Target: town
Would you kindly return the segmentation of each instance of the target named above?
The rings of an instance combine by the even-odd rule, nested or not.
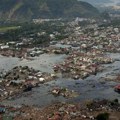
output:
[[[119,114],[120,110],[119,96],[120,88],[120,70],[120,24],[112,24],[115,22],[111,21],[108,25],[108,20],[99,21],[92,19],[81,18],[77,18],[71,21],[60,19],[34,19],[31,24],[28,24],[28,28],[24,25],[19,26],[19,28],[12,30],[1,32],[0,36],[1,40],[0,47],[0,60],[1,64],[0,75],[0,119],[4,118],[10,120],[33,120],[74,120],[108,120],[109,117],[112,120],[119,120],[120,116]],[[39,106],[44,106],[43,109]],[[7,41],[3,41],[4,38]],[[78,101],[77,103],[74,101]]]

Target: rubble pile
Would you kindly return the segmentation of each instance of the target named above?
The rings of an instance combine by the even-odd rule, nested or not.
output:
[[[82,104],[78,103],[74,103],[70,104],[66,103],[56,103],[46,107],[42,109],[38,108],[40,107],[30,106],[18,106],[10,107],[4,106],[0,107],[1,109],[0,108],[1,117],[6,116],[6,117],[10,117],[14,120],[31,120],[29,119],[36,120],[99,120],[98,118],[101,116],[107,115],[108,116],[110,120],[118,120],[120,117],[119,113],[120,111],[120,104],[119,104],[117,99],[113,101],[104,100],[100,101],[90,101]]]
[[[4,79],[0,81],[0,99],[4,98],[8,98],[6,97],[11,96],[17,93],[25,92],[33,90],[31,89],[35,87],[36,87],[40,84],[50,81],[56,78],[56,75],[53,74],[43,73],[38,70],[36,70],[32,68],[30,68],[27,66],[21,67],[23,66],[19,66],[15,67],[11,70],[6,73],[4,73],[1,77]]]
[[[76,103],[78,104],[61,104],[60,103],[59,108],[56,109],[58,110],[52,113],[53,114],[48,115],[48,120],[64,120],[68,119],[75,120],[96,120],[97,116],[102,113],[108,113],[111,115],[109,116],[111,120],[114,120],[115,118],[119,118],[119,111],[120,105],[117,100],[111,101],[105,100],[101,100],[103,101],[91,101],[91,104],[93,108],[91,111],[90,106],[89,108],[87,104],[87,106],[82,104]],[[58,107],[58,105],[56,105],[57,107]],[[97,110],[98,108],[99,110],[99,111]]]
[[[55,72],[61,72],[63,75],[67,73],[69,77],[76,79],[80,79],[79,78],[83,79],[87,77],[92,74],[94,75],[98,74],[96,73],[99,72],[101,67],[99,66],[102,64],[108,63],[112,63],[113,61],[112,59],[108,57],[103,55],[104,54],[92,53],[90,52],[84,53],[77,51],[75,51],[71,53],[64,62],[58,65],[54,66],[54,68],[53,68]]]
[[[3,50],[5,49],[1,50],[0,49],[0,53],[2,56],[11,57],[9,56],[13,57],[25,59],[31,59],[32,60],[31,56],[32,57],[37,57],[45,52],[43,52],[43,51],[36,48],[34,51],[34,49],[24,48],[20,48],[16,49],[7,49]]]
[[[91,75],[97,75],[98,72],[102,72],[97,77],[91,76],[90,80],[82,81],[78,81],[81,83],[75,83],[75,81],[67,81],[68,83],[64,84],[69,88],[55,87],[51,85],[55,85],[60,84],[62,87],[63,80],[59,81],[45,85],[45,93],[46,89],[50,95],[49,97],[53,98],[61,96],[65,98],[72,98],[80,96],[78,93],[72,90],[68,89],[73,87],[74,84],[77,90],[81,90],[83,97],[74,99],[73,101],[84,100],[89,97],[93,99],[97,97],[95,93],[98,93],[100,97],[97,98],[103,98],[102,94],[103,95],[110,95],[107,97],[112,98],[118,95],[113,90],[120,93],[120,85],[116,85],[113,89],[114,84],[111,82],[109,82],[114,80],[115,84],[118,84],[120,80],[120,75],[116,75],[119,68],[118,64],[120,60],[115,53],[120,53],[120,26],[112,27],[114,26],[104,27],[98,25],[96,21],[92,22],[92,20],[89,25],[81,26],[76,20],[72,22],[60,22],[68,27],[64,29],[65,33],[65,37],[64,37],[56,31],[47,33],[48,32],[38,32],[33,35],[32,34],[26,38],[20,38],[21,42],[20,41],[10,42],[5,41],[0,44],[0,55],[10,57],[10,56],[19,58],[23,59],[28,59],[40,61],[41,69],[46,68],[51,70],[51,66],[53,66],[54,72],[53,74],[39,71],[34,69],[27,66],[17,66],[12,69],[8,72],[0,73],[0,98],[1,104],[5,102],[6,98],[9,101],[25,92],[31,91],[34,87],[38,87],[42,84],[54,80],[59,76],[59,80],[61,79],[61,73],[63,78],[71,78],[75,80],[81,79],[85,79]],[[94,100],[85,102],[84,104],[80,103],[54,103],[51,105],[44,108],[37,106],[28,106],[24,105],[20,106],[14,106],[0,105],[0,120],[37,120],[103,120],[102,117],[106,116],[106,119],[115,120],[120,120],[120,104],[117,99],[113,101],[105,100]],[[42,54],[54,54],[55,57],[64,54],[63,56],[65,56],[64,61],[60,63],[58,59],[53,63],[49,63],[45,60],[43,65],[43,60],[37,58]],[[44,90],[39,92],[39,89],[35,95],[36,98],[39,93],[41,98],[44,94]],[[43,40],[42,35],[50,34],[50,41],[47,36],[47,39]],[[49,41],[43,45],[36,43],[41,41]],[[54,62],[54,58],[52,59],[48,59],[48,61],[53,60]],[[109,71],[110,68],[117,68]],[[112,88],[112,92],[110,91],[111,95],[108,93]],[[59,39],[56,39],[55,36],[57,37],[58,34]],[[34,96],[32,101],[35,102]],[[44,31],[41,27],[40,31]],[[101,91],[105,89],[105,93]],[[38,36],[38,39],[34,38]],[[110,66],[105,64],[111,64]],[[27,61],[25,60],[25,65]],[[112,72],[114,74],[112,77]]]
[[[73,29],[73,33],[67,38],[63,40],[62,39],[59,43],[66,45],[71,45],[73,47],[80,47],[80,49],[84,49],[88,50],[92,48],[93,49],[100,50],[102,52],[120,52],[120,48],[119,50],[120,44],[119,45],[120,37],[120,33],[119,35],[120,28],[119,26],[115,28],[116,27],[111,26],[107,27],[100,27],[97,25],[95,26],[90,28],[90,27],[83,28],[79,26],[76,26],[70,29]]]
[[[89,111],[100,111],[104,110],[109,111],[113,111],[120,112],[120,105],[118,99],[116,99],[112,101],[105,100],[97,101],[92,101],[91,103],[87,104],[87,107]]]
[[[66,55],[70,53],[72,50],[71,48],[67,48],[57,47],[53,46],[55,47],[52,46],[50,46],[42,50],[46,53],[50,53],[51,55],[51,53],[56,54],[66,54]]]
[[[79,96],[79,94],[73,90],[71,91],[66,88],[62,88],[56,87],[57,88],[52,88],[54,89],[50,92],[55,96],[62,96],[66,98],[71,98]]]
[[[43,49],[39,47],[40,48],[37,47],[35,47],[31,49],[27,49],[27,57],[37,57],[42,54],[44,54],[44,53]]]

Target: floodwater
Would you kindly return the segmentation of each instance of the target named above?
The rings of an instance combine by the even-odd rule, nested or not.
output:
[[[73,80],[69,78],[60,78],[55,81],[50,82],[45,84],[41,84],[40,87],[34,88],[31,92],[25,93],[21,95],[14,99],[4,101],[5,104],[14,105],[24,104],[29,105],[34,105],[43,106],[53,103],[51,102],[62,101],[60,102],[69,101],[83,101],[91,99],[116,99],[116,98],[120,100],[120,94],[116,93],[114,90],[114,86],[118,84],[118,83],[110,81],[104,81],[103,77],[111,77],[117,73],[120,73],[120,63],[119,58],[120,60],[120,54],[116,53],[114,54],[110,53],[112,54],[108,54],[111,58],[116,59],[118,60],[111,64],[105,64],[104,67],[105,67],[104,71],[100,72],[95,76],[96,75],[91,75],[91,76],[83,80]],[[32,61],[26,61],[26,60],[17,62],[17,65],[27,65],[43,71],[46,72],[51,72],[52,70],[52,66],[62,61],[67,56],[62,55],[62,56],[57,55],[59,56],[53,55],[44,54]],[[76,98],[70,99],[66,99],[62,97],[55,97],[48,92],[55,86],[66,87],[68,88],[68,89],[77,91],[80,95]]]
[[[47,54],[43,54],[38,57],[34,58],[34,60],[27,60],[25,59],[21,61],[19,58],[9,57],[0,56],[0,72],[5,71],[11,70],[13,67],[18,66],[26,66],[33,67],[35,69],[39,70],[43,72],[53,73],[53,69],[52,69],[55,64],[56,66],[56,64],[61,62],[65,59],[66,55],[61,55]]]
[[[18,65],[26,66],[33,67],[35,69],[39,70],[43,72],[52,73],[54,72],[52,68],[54,68],[52,67],[58,63],[62,62],[66,56],[67,55],[61,55],[47,54],[43,54],[41,55],[40,56],[35,58],[35,59],[31,61],[32,60],[24,60],[18,63]]]
[[[5,57],[0,55],[0,72],[8,71],[9,70],[16,66],[19,61],[19,59],[17,58],[9,57]]]

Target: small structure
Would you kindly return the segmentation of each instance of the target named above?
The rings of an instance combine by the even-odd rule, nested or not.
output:
[[[3,45],[5,46],[1,46],[1,49],[8,49],[10,47],[7,45]]]
[[[120,85],[115,86],[115,89],[114,90],[119,93],[120,93]]]

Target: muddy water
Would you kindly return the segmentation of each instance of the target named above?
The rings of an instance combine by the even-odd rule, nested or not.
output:
[[[120,73],[120,60],[119,62],[118,60],[113,63],[104,65],[105,69],[105,70],[97,74],[96,76],[92,75],[84,80],[75,80],[64,78],[60,78],[55,81],[50,82],[46,84],[40,85],[40,87],[36,88],[34,88],[32,92],[22,94],[22,95],[17,97],[17,98],[10,100],[4,101],[5,104],[20,104],[35,105],[44,106],[56,101],[82,101],[90,99],[104,99],[102,98],[109,99],[113,99],[118,98],[120,101],[120,94],[114,92],[114,86],[118,84],[118,83],[110,81],[104,81],[104,79],[103,78],[107,76],[111,77],[117,73]],[[17,63],[20,64],[25,65],[29,65],[36,68],[41,69],[44,71],[49,72],[51,72],[51,69],[53,65],[57,62],[59,62],[64,59],[65,56],[61,56],[57,57],[53,55],[51,56],[46,54],[41,57],[36,59],[36,60],[28,62],[29,61],[24,61]],[[66,99],[62,97],[54,97],[53,95],[49,94],[49,90],[50,90],[55,86],[59,86],[66,87],[68,88],[76,91],[79,92],[80,96],[76,98],[70,99]],[[120,54],[108,54],[111,58],[116,59],[120,59]],[[38,65],[42,65],[42,67],[40,66]]]
[[[39,70],[43,72],[53,73],[53,69],[52,69],[54,65],[56,65],[58,63],[62,62],[66,56],[67,55],[61,55],[47,54],[43,54],[41,55],[38,57],[37,57],[33,60],[32,61],[28,60],[24,60],[18,63],[18,65],[26,66],[26,65],[30,67],[34,67],[32,68]]]
[[[10,57],[6,57],[0,56],[0,72],[7,71],[11,69],[15,66],[16,66],[19,61],[19,59],[17,58]]]

